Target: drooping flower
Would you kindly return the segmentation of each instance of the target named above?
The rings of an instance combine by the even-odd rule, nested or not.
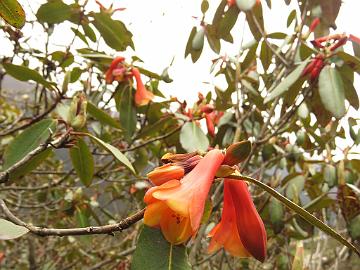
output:
[[[229,188],[228,180],[225,180],[224,187],[224,199],[222,215],[221,220],[211,231],[207,236],[212,237],[208,250],[209,253],[212,253],[223,247],[228,251],[231,255],[241,257],[249,257],[251,256],[247,250],[246,250],[241,241],[237,227],[236,218],[236,214],[234,205],[231,194]]]
[[[154,227],[160,227],[165,238],[170,242],[174,244],[180,244],[186,242],[191,236],[195,235],[200,225],[201,219],[203,215],[206,199],[217,170],[223,161],[224,156],[221,151],[215,149],[207,153],[200,161],[194,169],[181,180],[171,180],[161,185],[149,189],[145,195],[144,200],[147,206],[144,216],[144,223],[149,226]]]
[[[223,247],[230,253],[235,256],[244,257],[252,256],[262,262],[265,260],[266,254],[266,243],[267,241],[265,227],[259,215],[256,210],[245,182],[233,179],[225,179],[224,186],[224,207],[221,221],[213,230],[210,234],[212,238],[209,248],[209,252],[215,251],[220,248]]]
[[[121,81],[123,78],[126,71],[122,63],[124,62],[125,58],[120,56],[115,58],[114,58],[105,74],[105,77],[106,83],[111,84],[114,80]]]
[[[136,68],[132,68],[132,73],[135,78],[137,86],[135,96],[135,103],[138,107],[139,106],[147,105],[154,97],[153,93],[147,90],[141,79],[141,76],[139,70]]]

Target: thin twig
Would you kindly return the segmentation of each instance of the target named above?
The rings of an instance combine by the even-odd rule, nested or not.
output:
[[[32,233],[41,236],[66,236],[73,235],[71,236],[80,235],[107,234],[111,234],[118,231],[122,231],[128,228],[143,218],[145,208],[128,217],[115,224],[106,225],[102,226],[94,226],[79,228],[60,229],[52,228],[47,228],[35,226],[24,222],[14,215],[7,207],[4,200],[0,199],[0,207],[3,211],[8,220],[18,225],[26,228]]]

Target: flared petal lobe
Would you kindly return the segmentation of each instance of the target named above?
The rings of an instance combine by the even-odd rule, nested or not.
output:
[[[266,248],[267,238],[265,228],[263,222],[260,217],[257,211],[253,202],[246,183],[243,181],[232,179],[225,179],[225,182],[229,189],[232,199],[234,206],[236,217],[237,228],[239,233],[240,239],[245,248],[253,257],[262,262],[265,260],[266,254]]]
[[[184,177],[185,172],[184,168],[180,166],[172,164],[166,164],[162,166],[154,169],[154,170],[147,174],[147,176],[151,182],[158,186],[163,184],[171,180],[179,180]]]
[[[153,93],[147,90],[141,79],[140,73],[138,69],[136,68],[132,68],[132,73],[135,78],[137,86],[137,88],[135,94],[135,103],[138,107],[139,106],[147,105],[154,97]]]
[[[232,255],[239,257],[251,257],[250,253],[246,250],[241,241],[239,235],[237,227],[235,209],[230,192],[228,183],[229,182],[225,181],[224,188],[224,202],[221,220],[220,223],[215,226],[209,234],[208,236],[212,238],[210,244],[208,248],[208,252],[210,253],[214,252],[223,247],[227,251]]]
[[[205,155],[191,172],[187,174],[182,180],[171,180],[161,185],[149,189],[145,195],[144,202],[148,205],[145,212],[144,223],[153,227],[160,227],[165,238],[171,243],[178,244],[186,242],[190,237],[195,235],[200,225],[201,219],[203,215],[206,199],[217,170],[220,166],[224,158],[224,156],[220,150],[212,150]]]

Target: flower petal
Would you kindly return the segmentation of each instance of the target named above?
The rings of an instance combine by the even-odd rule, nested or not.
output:
[[[166,240],[173,244],[177,245],[185,242],[189,239],[192,234],[192,231],[189,218],[183,217],[176,213],[171,210],[172,209],[167,208],[163,213],[161,218],[160,225],[162,232]]]
[[[153,227],[159,226],[161,218],[163,215],[165,210],[168,209],[167,205],[163,202],[162,201],[158,201],[147,206],[144,215],[144,224],[148,226]]]
[[[241,241],[246,249],[253,257],[262,262],[265,260],[266,254],[266,243],[267,241],[265,228],[263,222],[260,217],[251,198],[251,196],[248,190],[246,183],[242,181],[231,179],[225,179],[225,183],[229,188],[234,205],[235,210],[237,218],[236,217],[238,231]]]
[[[146,204],[150,204],[156,201],[157,201],[157,199],[153,197],[153,193],[160,190],[170,190],[179,186],[180,186],[180,181],[176,180],[171,180],[167,182],[160,186],[156,186],[149,189],[146,193],[144,197],[144,201]]]

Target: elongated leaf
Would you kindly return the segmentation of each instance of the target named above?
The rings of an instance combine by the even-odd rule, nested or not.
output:
[[[0,240],[8,240],[17,238],[22,236],[26,234],[26,233],[30,231],[26,228],[15,224],[4,219],[0,219]]]
[[[11,142],[6,149],[4,155],[4,169],[6,169],[14,164],[26,156],[26,155],[48,139],[50,135],[50,130],[54,131],[57,123],[57,121],[52,119],[45,119],[33,125],[26,129]]]
[[[260,59],[264,69],[266,71],[269,67],[271,63],[273,55],[273,53],[265,41],[263,41],[261,46]]]
[[[303,62],[299,65],[283,80],[278,84],[264,100],[265,104],[273,100],[277,97],[280,96],[288,90],[297,80],[301,75],[304,69],[309,61],[309,59]]]
[[[43,23],[45,22],[50,24],[54,24],[64,22],[65,20],[69,20],[71,17],[71,13],[72,9],[70,5],[65,4],[63,1],[59,0],[52,0],[54,1],[49,1],[41,6],[40,7],[37,12],[36,17],[38,18],[39,22]]]
[[[0,17],[1,17],[9,24],[17,28],[21,28],[24,26],[25,22],[25,13],[21,5],[15,0],[1,0],[0,3]]]
[[[51,154],[53,150],[50,148],[49,148],[44,151],[38,154],[32,158],[26,163],[16,169],[12,172],[11,171],[9,179],[11,180],[14,180],[20,177],[25,175],[35,169]]]
[[[272,188],[265,184],[253,178],[247,176],[231,175],[229,178],[247,181],[256,185],[284,204],[284,205],[292,210],[301,217],[308,222],[330,236],[355,252],[360,256],[360,252],[353,244],[348,241],[342,236],[330,227],[301,207],[288,199]]]
[[[105,124],[111,126],[115,128],[120,129],[121,127],[120,123],[118,122],[104,111],[98,108],[93,103],[89,102],[87,104],[87,112],[93,117],[103,124]]]
[[[319,77],[319,92],[321,100],[325,109],[332,113],[335,117],[340,118],[344,116],[346,112],[345,103],[345,99],[344,86],[340,75],[338,71],[334,68],[330,66],[325,66],[322,70]]]
[[[136,116],[136,109],[134,103],[132,92],[132,90],[129,86],[125,85],[124,87],[120,88],[120,85],[117,89],[117,93],[115,95],[115,99],[117,107],[117,109],[120,115],[120,124],[125,134],[127,140],[131,140],[131,137],[134,133],[136,129],[136,125],[137,121]]]
[[[200,151],[205,151],[207,150],[209,145],[209,141],[207,137],[201,129],[197,124],[193,122],[189,122],[184,124],[180,132],[180,142],[182,146],[186,151],[191,152],[199,150]]]
[[[92,182],[94,171],[94,162],[93,157],[89,148],[83,139],[78,139],[78,140],[75,146],[70,149],[69,152],[73,166],[82,183],[86,186],[90,186]]]
[[[120,150],[113,146],[107,143],[96,137],[91,134],[87,133],[87,137],[88,136],[95,142],[105,150],[113,155],[117,160],[123,164],[135,174],[135,171],[132,165],[128,159],[124,154],[120,152]]]
[[[246,11],[246,18],[250,29],[255,39],[258,41],[262,38],[262,36],[259,30],[259,26],[264,33],[264,21],[262,7],[261,3],[259,1],[259,4],[255,4],[255,5],[252,10]]]
[[[129,46],[134,49],[134,46],[132,40],[132,34],[128,31],[126,27],[122,22],[117,20],[113,20],[109,14],[101,12],[102,13],[93,13],[94,20],[93,23],[104,39],[107,45],[112,48],[119,51],[123,51]]]
[[[11,76],[21,81],[31,81],[31,80],[39,83],[49,88],[53,88],[53,87],[50,82],[47,81],[36,71],[24,66],[11,64],[9,63],[3,63],[3,66],[6,72]]]
[[[191,268],[189,264],[185,247],[182,245],[172,245],[164,239],[159,229],[155,229],[145,226],[142,230],[138,240],[137,247],[132,259],[131,270],[141,270],[145,269],[150,270],[190,270]]]

